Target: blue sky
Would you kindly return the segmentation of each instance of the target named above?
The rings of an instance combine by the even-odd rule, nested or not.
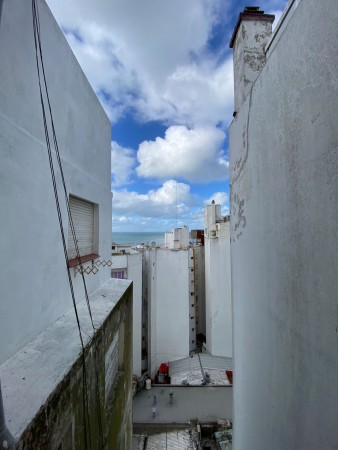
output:
[[[203,207],[213,199],[222,205],[224,215],[229,211],[229,171],[228,128],[232,118],[233,96],[232,52],[228,45],[239,13],[245,6],[255,4],[267,12],[276,14],[276,23],[288,0],[272,0],[249,2],[241,0],[99,0],[46,0],[62,29],[83,70],[112,122],[111,164],[113,200],[113,231],[166,231],[175,227],[177,214],[178,226],[187,225],[191,228],[203,228]]]

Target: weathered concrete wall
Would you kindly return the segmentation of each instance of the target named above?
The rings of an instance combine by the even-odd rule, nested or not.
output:
[[[32,21],[31,2],[23,0],[11,0],[3,3],[0,27],[0,146],[1,155],[0,176],[1,183],[0,198],[2,225],[0,240],[1,269],[0,274],[1,297],[0,336],[0,362],[2,362],[68,310],[71,306],[71,301],[45,141],[36,66]],[[97,204],[99,209],[98,231],[99,239],[98,250],[102,259],[110,258],[111,229],[110,146],[111,128],[108,119],[69,47],[62,33],[43,0],[39,0],[40,21],[43,55],[56,132],[68,191],[72,194]],[[109,268],[100,268],[98,275],[86,276],[88,289],[91,293],[110,277]],[[81,275],[74,276],[74,268],[72,273],[77,301],[84,298]],[[68,224],[63,191],[59,192],[66,237]],[[56,170],[57,184],[61,187],[59,170]]]
[[[79,315],[84,332],[88,399],[89,421],[87,425],[88,447],[85,446],[85,439],[83,409],[83,372],[78,333],[72,312],[58,320],[34,340],[0,366],[0,375],[3,385],[5,413],[8,427],[16,440],[18,450],[36,449],[55,450],[63,443],[63,448],[106,450],[120,450],[131,449],[132,440],[132,282],[124,280],[111,280],[92,295],[92,311],[96,330],[94,334],[87,316],[85,302],[79,303]],[[123,326],[123,338],[119,333],[119,368],[109,395],[106,391],[108,372],[106,366],[108,348]],[[101,415],[103,443],[100,439],[99,411]],[[89,442],[89,429],[91,438]]]
[[[206,346],[208,350],[212,355],[230,357],[232,356],[232,315],[231,292],[230,253],[230,223],[219,223],[220,229],[217,238],[205,237],[205,293],[206,323]]]
[[[260,20],[259,15],[257,20],[245,20],[244,17],[239,27],[236,38],[234,48],[234,89],[235,93],[234,106],[235,111],[238,112],[250,91],[251,88],[265,63],[265,57],[264,46],[267,42],[272,32],[272,20]]]
[[[265,66],[231,126],[230,133],[232,285],[234,313],[234,444],[236,450],[332,449],[338,449],[338,387],[337,383],[338,363],[338,305],[337,301],[338,283],[338,209],[337,205],[338,191],[338,80],[337,69],[338,37],[337,33],[338,11],[334,0],[319,3],[315,0],[302,0],[280,35],[275,38],[274,45]]]

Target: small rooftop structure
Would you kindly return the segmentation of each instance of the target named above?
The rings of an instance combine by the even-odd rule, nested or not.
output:
[[[189,245],[189,229],[186,225],[182,228],[175,228],[170,232],[166,232],[165,235],[165,247],[174,250],[186,249]]]
[[[211,356],[203,353],[199,353],[189,357],[174,361],[169,363],[169,372],[172,385],[188,384],[191,385],[227,385],[231,384],[226,372],[232,372],[233,369],[232,358]]]

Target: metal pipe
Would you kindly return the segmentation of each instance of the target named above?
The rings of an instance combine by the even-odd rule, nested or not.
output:
[[[1,380],[0,383],[0,449],[14,450],[15,448],[15,442],[13,437],[9,431],[6,426],[4,411],[3,404],[2,393],[1,384]]]

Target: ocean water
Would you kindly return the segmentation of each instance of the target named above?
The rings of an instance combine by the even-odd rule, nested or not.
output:
[[[112,231],[112,242],[118,244],[130,244],[134,245],[139,244],[150,244],[154,242],[159,245],[164,243],[164,232],[116,232]]]

